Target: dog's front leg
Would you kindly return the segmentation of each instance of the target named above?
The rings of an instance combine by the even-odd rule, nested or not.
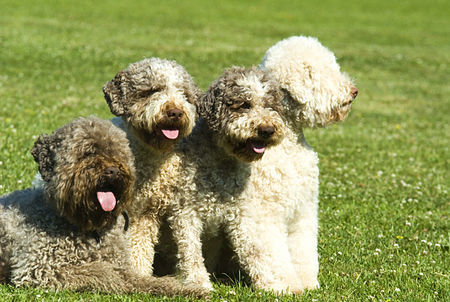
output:
[[[169,217],[168,221],[173,231],[173,236],[178,249],[177,257],[178,259],[177,269],[184,282],[198,285],[209,291],[213,290],[212,284],[205,266],[202,251],[201,237],[203,228],[201,219],[193,211],[184,211],[181,209]]]
[[[151,276],[153,273],[153,263],[155,251],[155,247],[158,242],[159,234],[159,229],[161,222],[159,216],[155,215],[143,215],[133,219],[130,225],[129,231],[131,244],[131,263],[137,273],[143,276]]]
[[[287,242],[287,234],[283,231],[282,224],[275,221],[268,221],[271,219],[265,215],[262,217],[256,217],[242,212],[233,222],[228,223],[227,232],[232,246],[238,257],[240,264],[250,277],[252,283],[255,287],[267,290],[272,290],[279,293],[302,293],[303,287],[295,272],[291,259]]]
[[[293,264],[294,264],[297,275],[302,282],[305,289],[315,289],[319,287],[318,276],[319,266],[317,246],[318,227],[317,208],[317,202],[306,207],[303,207],[289,227],[289,233],[288,242]]]

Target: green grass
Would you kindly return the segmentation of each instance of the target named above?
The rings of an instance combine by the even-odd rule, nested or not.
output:
[[[106,118],[111,117],[101,92],[102,85],[127,65],[145,57],[156,56],[177,60],[193,75],[203,90],[227,67],[234,65],[248,66],[259,63],[266,49],[281,39],[299,34],[316,36],[336,54],[343,69],[355,78],[360,93],[346,122],[324,129],[306,131],[307,139],[320,155],[320,234],[319,240],[321,289],[304,293],[300,301],[449,301],[449,202],[450,42],[449,1],[358,1],[354,0],[294,1],[190,1],[96,1],[10,1],[0,0],[0,195],[29,186],[36,169],[29,151],[37,135],[49,132],[77,117],[93,114]],[[7,301],[116,301],[161,300],[144,295],[113,296],[64,292],[55,293],[37,289],[17,289],[0,285],[0,298]],[[277,297],[270,293],[253,291],[240,285],[231,286],[217,284],[211,301],[294,301],[292,296]],[[180,298],[172,301],[187,301]]]

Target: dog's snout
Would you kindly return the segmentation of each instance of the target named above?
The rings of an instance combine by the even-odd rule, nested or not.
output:
[[[109,167],[104,170],[104,175],[108,177],[113,178],[117,177],[120,173],[120,169],[116,167]]]
[[[167,115],[171,120],[175,120],[175,121],[179,119],[183,116],[183,110],[175,108],[167,110]]]
[[[264,137],[262,138],[267,138],[271,137],[274,133],[275,132],[275,128],[271,125],[262,125],[258,127],[258,132],[259,136]]]
[[[358,95],[358,89],[356,87],[352,86],[350,90],[351,96],[352,94],[353,99],[357,97],[356,96]]]

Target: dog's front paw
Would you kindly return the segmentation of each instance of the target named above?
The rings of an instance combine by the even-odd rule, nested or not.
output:
[[[137,274],[142,277],[149,277],[153,275],[153,273],[152,266],[138,265],[133,266],[133,267],[136,273]]]
[[[205,276],[201,277],[199,276],[195,277],[191,276],[187,276],[189,277],[183,278],[183,283],[187,285],[195,286],[201,288],[208,293],[214,291],[213,285],[212,284],[209,278],[209,276]]]
[[[213,290],[212,286],[211,288],[210,288],[206,286],[198,286],[200,285],[189,283],[191,284],[185,284],[184,286],[184,290],[187,294],[187,295],[199,298],[208,299],[210,298],[210,295]]]
[[[208,279],[209,280],[199,281],[201,280],[193,281],[192,281],[187,284],[191,284],[197,286],[201,288],[205,291],[207,292],[211,292],[214,291],[213,285],[212,284],[210,280]]]
[[[291,285],[284,282],[271,282],[267,283],[257,282],[256,284],[255,282],[255,287],[268,291],[272,291],[276,294],[281,295],[297,294],[301,294],[303,292],[303,288],[301,284],[299,284]]]
[[[301,282],[296,282],[295,284],[291,284],[288,288],[286,293],[289,294],[294,294],[299,295],[303,294],[303,293],[306,288]]]
[[[312,290],[320,288],[320,285],[316,277],[311,277],[313,278],[302,278],[302,282],[304,289]]]
[[[209,281],[207,282],[205,282],[200,285],[205,291],[210,292],[214,291],[214,289],[211,282]]]

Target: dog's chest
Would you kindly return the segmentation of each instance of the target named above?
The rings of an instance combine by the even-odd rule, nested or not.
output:
[[[225,211],[227,207],[232,207],[239,201],[241,193],[245,190],[250,176],[250,170],[234,161],[218,161],[208,166],[203,166],[198,168],[193,180],[196,185],[198,195],[196,200],[203,200],[207,207],[216,207],[216,211]]]
[[[285,143],[267,150],[262,159],[252,165],[252,171],[249,183],[246,190],[243,195],[245,196],[244,200],[252,202],[259,206],[272,212],[285,213],[286,216],[292,216],[294,212],[311,203],[317,201],[318,187],[318,161],[317,154],[312,150],[303,146],[292,143]]]
[[[159,211],[164,211],[168,205],[174,202],[176,192],[179,186],[179,182],[184,181],[182,178],[181,168],[182,162],[178,154],[173,154],[166,158],[154,159],[150,159],[146,157],[140,157],[140,161],[138,165],[137,174],[137,183],[134,203],[134,207],[139,208],[142,213],[150,209],[152,212]]]

